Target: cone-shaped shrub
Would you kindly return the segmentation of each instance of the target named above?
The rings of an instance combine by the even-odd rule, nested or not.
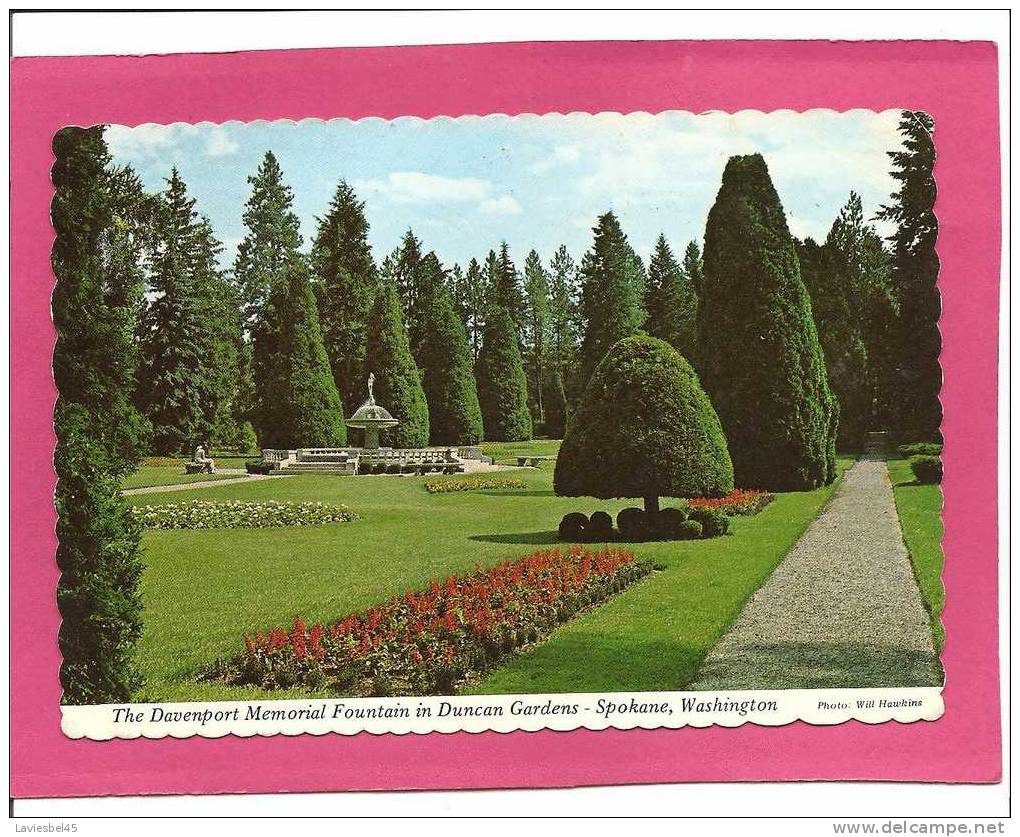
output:
[[[409,448],[426,446],[429,441],[429,412],[419,372],[411,354],[408,338],[403,325],[399,298],[393,283],[385,282],[378,292],[369,319],[365,371],[362,382],[371,373],[375,374],[374,391],[377,403],[385,407],[400,424],[392,430],[386,431],[394,447]]]
[[[543,386],[543,398],[545,413],[545,436],[556,439],[562,439],[567,421],[568,405],[563,381],[558,369],[554,367],[546,374]]]
[[[490,310],[484,332],[482,345],[475,367],[478,397],[482,413],[484,437],[487,441],[522,441],[532,438],[532,421],[528,405],[527,381],[517,343],[517,331],[506,309],[497,305]]]
[[[831,481],[835,475],[835,436],[839,408],[830,390],[807,291],[801,279],[799,263],[783,209],[761,154],[731,157],[723,174],[722,185],[707,220],[704,257],[705,284],[699,312],[698,371],[722,422],[732,457],[737,483],[743,487],[776,490],[804,490]]]
[[[419,359],[424,370],[423,385],[429,409],[431,443],[435,445],[476,445],[482,438],[482,419],[465,329],[445,289],[440,287],[433,290],[428,308],[424,313],[423,341]]]
[[[733,469],[719,419],[690,364],[669,344],[654,338],[639,336],[624,339],[613,345],[595,371],[570,422],[555,465],[554,486],[557,495],[607,498],[644,497],[647,510],[656,511],[659,496],[682,497],[722,496],[733,490]]]
[[[266,448],[332,447],[345,445],[347,440],[341,402],[322,340],[315,301],[304,260],[295,256],[286,267],[285,274],[272,290],[266,308],[266,316],[256,329],[255,361],[256,384],[260,393],[259,438]]]

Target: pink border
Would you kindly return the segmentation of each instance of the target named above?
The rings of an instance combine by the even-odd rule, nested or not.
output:
[[[13,797],[158,793],[535,786],[683,781],[841,779],[995,782],[1000,776],[997,616],[997,321],[1000,239],[1000,187],[996,52],[990,43],[926,42],[603,42],[379,48],[149,57],[15,58],[12,69],[11,584]],[[50,319],[50,138],[59,127],[72,124],[234,120],[571,111],[812,109],[911,108],[933,113],[937,128],[940,236],[945,423],[946,670],[946,715],[936,723],[721,728],[648,731],[271,738],[89,742],[68,740],[60,733],[53,488],[51,412],[55,394],[49,367],[54,335]]]

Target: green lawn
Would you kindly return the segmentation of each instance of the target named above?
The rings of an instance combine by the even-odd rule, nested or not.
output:
[[[488,456],[493,457],[496,462],[504,464],[516,464],[516,457],[521,456],[556,456],[562,440],[542,439],[536,439],[523,442],[487,442],[480,445],[483,453]]]
[[[890,477],[893,484],[895,501],[905,541],[922,596],[930,615],[936,650],[941,651],[944,641],[944,631],[940,618],[944,606],[945,594],[941,577],[944,560],[941,544],[943,530],[941,520],[942,497],[940,485],[918,485],[906,459],[897,459],[888,461]]]
[[[190,474],[184,474],[184,466],[183,461],[180,465],[170,466],[153,466],[143,465],[123,480],[122,487],[128,489],[183,484],[213,480],[237,478],[237,474],[208,473]],[[221,467],[235,467],[231,465]]]
[[[137,699],[170,701],[307,695],[311,692],[270,693],[194,681],[194,672],[218,656],[241,649],[243,633],[291,623],[298,612],[308,621],[333,620],[448,575],[555,544],[558,519],[569,510],[614,512],[631,503],[554,497],[550,469],[518,471],[527,488],[431,495],[422,488],[423,478],[306,476],[128,497],[135,505],[196,499],[311,500],[345,503],[363,517],[353,523],[271,530],[180,531],[147,532],[143,538],[147,568],[142,585],[146,627],[137,651],[146,682]],[[735,520],[734,534],[715,541],[636,545],[637,556],[665,564],[666,569],[633,587],[611,603],[558,630],[552,640],[515,661],[477,687],[488,692],[503,688],[525,691],[676,688],[691,677],[700,659],[832,494],[829,488],[814,492],[784,495],[757,517]]]

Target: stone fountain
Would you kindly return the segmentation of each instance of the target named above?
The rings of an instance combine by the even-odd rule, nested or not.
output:
[[[376,404],[374,397],[373,388],[375,376],[370,372],[368,379],[368,398],[345,423],[350,428],[362,429],[364,433],[364,443],[363,448],[367,450],[375,450],[379,448],[379,431],[397,426],[399,422],[384,408]]]

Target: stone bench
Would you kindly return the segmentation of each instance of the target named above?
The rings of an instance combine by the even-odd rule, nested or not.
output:
[[[555,458],[551,456],[517,456],[517,462],[519,467],[523,467],[527,466],[532,467],[539,467],[541,462],[551,460]]]
[[[185,463],[185,474],[208,473],[215,473],[214,461],[210,459],[206,461],[192,461]]]

